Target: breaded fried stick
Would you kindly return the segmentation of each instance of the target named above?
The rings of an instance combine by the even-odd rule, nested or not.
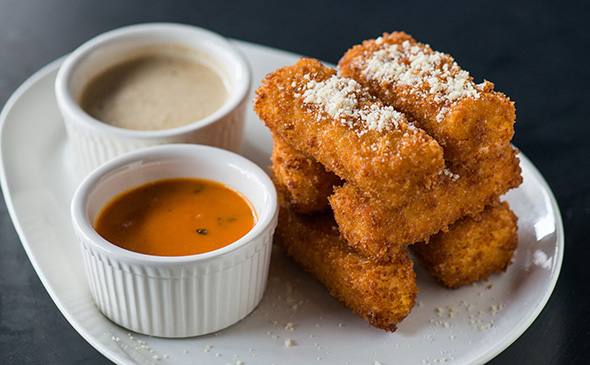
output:
[[[352,184],[347,184],[335,189],[335,193],[329,198],[340,232],[347,242],[365,255],[377,260],[387,259],[388,252],[395,252],[395,246],[404,245],[426,240],[432,235],[442,230],[446,230],[449,225],[465,215],[476,215],[482,211],[486,205],[493,203],[501,195],[511,188],[518,186],[521,182],[519,161],[511,146],[507,146],[503,152],[495,157],[495,163],[482,163],[479,169],[473,173],[467,173],[463,175],[442,174],[429,191],[417,194],[409,203],[399,206],[391,206],[365,194]]]
[[[273,136],[274,144],[272,158],[273,179],[277,187],[282,193],[282,199],[285,205],[295,212],[306,214],[323,211],[330,208],[328,199],[336,186],[340,186],[342,182],[337,176],[325,170],[321,164],[299,152],[277,137]],[[399,255],[399,251],[406,249],[401,245],[393,245],[385,244],[381,241],[375,242],[365,240],[361,242],[347,243],[349,247],[362,256],[384,261]],[[297,161],[292,163],[289,161]]]
[[[317,278],[329,291],[335,297],[360,316],[367,320],[373,326],[389,331],[394,331],[397,324],[409,314],[415,303],[417,290],[413,265],[405,249],[391,263],[376,263],[352,253],[341,240],[331,215],[310,216],[298,215],[288,208],[281,207],[277,229],[275,235],[276,240],[298,264]]]
[[[517,229],[517,218],[510,209],[508,203],[495,203],[484,210],[482,214],[475,218],[466,217],[455,223],[449,231],[433,236],[428,244],[421,243],[412,246],[416,255],[431,274],[444,285],[450,288],[455,288],[485,279],[494,273],[504,271],[510,263],[518,242]]]
[[[367,196],[354,186],[346,185],[339,189],[331,200],[342,234],[347,240],[348,245],[360,254],[375,260],[386,260],[396,255],[403,245],[425,240],[430,236],[467,214],[476,215],[483,210],[486,205],[492,203],[507,190],[520,184],[520,171],[515,152],[511,147],[506,147],[504,153],[494,155],[489,162],[481,164],[475,175],[467,172],[464,177],[447,173],[442,175],[432,189],[419,195],[411,202],[401,207],[393,207]],[[291,205],[305,197],[308,206],[322,207],[333,189],[332,174],[326,172],[319,163],[295,150],[286,143],[276,140],[273,156],[279,154],[281,158],[273,160],[273,171],[276,183],[285,191],[285,200]],[[305,169],[292,168],[285,162],[293,159],[303,159]],[[287,185],[288,179],[279,176],[295,177],[296,183]]]
[[[274,144],[271,159],[272,163],[271,167],[276,184],[281,185],[284,189],[286,202],[292,210],[298,213],[308,214],[325,211],[330,209],[328,198],[333,192],[334,186],[338,186],[343,183],[336,175],[328,171],[320,164],[311,158],[299,152],[291,147],[278,136],[273,136],[273,140]]]
[[[334,174],[325,171],[322,165],[310,158],[295,150],[283,141],[275,139],[275,143],[273,147],[273,179],[277,188],[281,193],[283,204],[296,213],[301,213],[302,200],[306,209],[302,214],[319,213],[329,208],[328,198],[332,193],[334,188],[342,183],[339,179],[334,184]],[[346,244],[353,250],[364,257],[388,260],[399,255],[399,250],[406,250],[402,245],[385,245],[381,242],[372,242],[362,241],[363,246],[359,246],[356,242]],[[302,159],[304,163],[305,169],[294,168],[286,161]],[[278,155],[282,158],[274,158]],[[288,183],[295,180],[293,184]]]
[[[411,198],[413,191],[420,187],[428,187],[444,168],[443,152],[439,144],[422,130],[409,123],[404,115],[373,97],[354,80],[339,77],[333,69],[323,66],[318,60],[302,59],[294,65],[282,68],[266,76],[256,93],[255,110],[272,132],[290,143],[293,147],[324,165],[329,171],[392,204],[398,204]]]
[[[470,165],[487,156],[489,150],[496,150],[508,144],[514,133],[515,110],[513,102],[503,94],[493,91],[494,84],[486,81],[476,85],[468,72],[460,68],[450,55],[432,50],[428,45],[417,42],[403,31],[390,34],[386,33],[375,40],[368,40],[351,48],[342,58],[339,63],[339,71],[342,76],[352,78],[369,89],[372,94],[377,96],[385,103],[407,114],[418,126],[426,131],[438,141],[445,151],[445,158],[452,168],[462,164]]]

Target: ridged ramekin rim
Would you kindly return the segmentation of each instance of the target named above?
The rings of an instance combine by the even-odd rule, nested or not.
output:
[[[215,258],[215,264],[207,267],[206,274],[202,272],[195,272],[194,275],[189,275],[185,272],[181,275],[173,275],[172,271],[167,273],[162,272],[162,269],[177,270],[189,270],[194,268],[190,266],[191,262],[171,267],[153,267],[141,264],[142,263],[129,265],[111,257],[104,257],[101,252],[93,249],[93,245],[89,243],[81,242],[81,246],[82,254],[86,256],[90,259],[95,260],[106,266],[110,267],[112,270],[122,272],[139,278],[158,279],[183,279],[208,275],[231,270],[240,265],[249,264],[253,258],[266,248],[272,249],[272,240],[273,232],[269,232],[274,228],[270,225],[269,230],[264,231],[253,240],[260,247],[255,249],[251,255],[245,256],[238,260],[234,260],[230,265],[224,265],[221,267],[214,265],[228,259],[228,254],[221,256]],[[131,269],[132,266],[138,269],[159,269],[158,275],[143,274]],[[199,261],[199,264],[213,264],[212,259],[204,263]],[[269,236],[268,241],[262,236],[268,233]],[[245,250],[246,246],[242,246],[240,250]]]

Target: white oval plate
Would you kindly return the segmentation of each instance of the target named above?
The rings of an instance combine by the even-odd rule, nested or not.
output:
[[[395,333],[387,333],[373,328],[329,296],[326,290],[287,259],[275,248],[268,287],[262,303],[250,316],[232,327],[213,335],[187,339],[162,339],[133,334],[107,320],[94,305],[88,289],[77,242],[72,230],[69,215],[69,203],[78,178],[73,170],[64,128],[55,102],[53,83],[60,60],[39,71],[23,84],[8,101],[1,115],[0,145],[2,165],[1,181],[6,203],[25,250],[42,282],[59,309],[76,330],[93,346],[114,362],[122,364],[193,364],[197,363],[216,364],[333,364],[425,364],[447,362],[465,364],[482,363],[492,358],[516,340],[536,318],[548,299],[556,283],[562,262],[564,243],[562,223],[556,202],[544,179],[527,158],[520,154],[524,178],[523,185],[505,196],[519,218],[519,247],[513,263],[506,273],[494,276],[486,282],[456,290],[442,289],[416,264],[420,292],[417,305]],[[254,74],[254,87],[266,73],[280,66],[293,63],[300,56],[243,42],[235,42],[251,63]],[[242,154],[264,167],[269,164],[272,138],[250,109]],[[534,253],[544,252],[548,259],[543,265],[534,261]],[[291,339],[295,346],[285,347],[285,341]]]

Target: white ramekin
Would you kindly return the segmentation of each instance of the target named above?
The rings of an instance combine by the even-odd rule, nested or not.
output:
[[[205,144],[235,151],[239,149],[242,138],[246,105],[251,79],[250,69],[244,56],[224,38],[212,32],[193,26],[163,23],[153,23],[123,27],[100,35],[86,42],[68,56],[60,68],[55,83],[57,103],[63,117],[74,157],[78,164],[78,171],[85,174],[112,158],[129,151],[158,144],[173,143],[192,143]],[[224,78],[230,94],[222,107],[207,117],[183,126],[164,130],[150,131],[131,130],[113,126],[97,120],[82,110],[78,102],[85,85],[93,78],[108,68],[128,58],[130,54],[143,48],[167,44],[180,45],[194,50],[199,54],[200,60],[216,70]]]
[[[273,234],[277,221],[277,200],[274,185],[264,171],[248,160],[234,153],[213,147],[198,145],[174,144],[147,148],[126,154],[108,162],[87,176],[76,191],[71,206],[73,225],[80,242],[91,293],[99,309],[114,322],[135,332],[162,337],[185,337],[206,334],[222,329],[242,319],[255,308],[262,298],[267,279]],[[115,195],[150,181],[178,177],[195,177],[209,179],[223,183],[244,195],[254,207],[258,219],[253,229],[236,242],[215,251],[197,255],[170,257],[146,255],[123,249],[103,239],[93,228],[93,223],[100,209]]]

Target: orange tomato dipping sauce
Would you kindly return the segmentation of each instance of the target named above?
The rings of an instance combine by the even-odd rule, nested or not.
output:
[[[202,179],[179,178],[155,181],[138,187],[117,196],[102,209],[95,222],[95,229],[103,238],[122,248],[140,253],[161,256],[177,256],[190,255],[208,252],[221,248],[239,239],[252,229],[256,220],[255,213],[249,202],[237,192],[220,183]]]

